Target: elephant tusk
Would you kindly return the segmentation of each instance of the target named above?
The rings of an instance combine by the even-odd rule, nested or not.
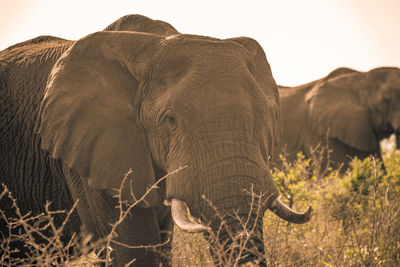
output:
[[[310,205],[304,213],[300,213],[293,210],[280,200],[280,198],[279,197],[274,200],[269,209],[281,218],[291,223],[292,223],[300,224],[308,222],[310,220],[312,211],[312,207]]]
[[[184,201],[174,198],[172,198],[171,203],[171,212],[174,223],[177,227],[186,232],[192,233],[210,231],[210,227],[207,226],[201,223],[195,218],[190,215],[190,213],[189,209]]]

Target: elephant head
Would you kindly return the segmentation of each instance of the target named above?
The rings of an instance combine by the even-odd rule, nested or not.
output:
[[[398,104],[400,101],[400,70],[397,68],[383,67],[374,69],[368,72],[360,72],[348,69],[340,69],[336,70],[326,78],[317,82],[312,89],[307,93],[306,100],[308,102],[310,121],[312,122],[312,126],[319,134],[323,135],[327,133],[329,128],[329,136],[338,140],[358,150],[371,153],[379,151],[379,141],[393,133],[398,133],[400,129],[400,108]]]
[[[386,138],[394,132],[397,136],[400,132],[400,105],[399,107],[400,99],[400,68],[395,68],[384,67],[371,70],[366,75],[367,82],[369,82],[370,94],[366,101],[372,119],[371,119],[373,127],[376,131],[378,140]]]
[[[145,16],[140,15],[136,14],[137,15],[127,15],[122,17],[105,28],[103,31],[126,31],[137,32],[150,33],[166,37],[180,33],[168,23],[163,21],[157,20],[153,20]]]
[[[210,225],[216,232],[220,220],[215,215],[215,209],[224,217],[233,212],[239,216],[249,216],[251,197],[245,191],[253,191],[261,197],[264,204],[261,214],[268,208],[287,221],[298,223],[309,221],[311,209],[302,214],[293,211],[280,201],[268,167],[268,158],[276,145],[279,134],[279,104],[277,88],[263,50],[256,41],[248,38],[238,38],[222,40],[207,37],[179,34],[167,37],[154,34],[123,31],[94,33],[76,42],[56,63],[48,80],[45,97],[41,105],[37,123],[37,131],[42,141],[42,148],[48,151],[53,158],[61,159],[63,163],[83,177],[87,177],[89,187],[114,193],[113,189],[119,188],[125,173],[132,167],[134,176],[130,180],[136,199],[145,194],[149,187],[163,174],[171,172],[183,166],[187,167],[166,178],[166,196],[153,189],[139,205],[143,208],[152,208],[164,198],[171,201],[174,220],[178,226],[187,231],[207,231]],[[191,214],[203,220],[204,225],[189,221],[185,206],[189,207]],[[122,200],[133,201],[129,190],[122,192]],[[222,233],[220,237],[222,243],[229,240],[229,235]],[[259,250],[263,250],[263,244],[258,241]]]

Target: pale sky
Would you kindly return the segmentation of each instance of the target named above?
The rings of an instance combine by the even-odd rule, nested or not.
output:
[[[256,40],[261,44],[265,51],[277,83],[283,85],[299,85],[323,77],[335,68],[344,66],[364,71],[380,66],[393,66],[400,67],[400,0],[214,0],[108,0],[71,0],[67,1],[47,0],[2,0],[0,12],[0,50],[19,42],[41,35],[51,35],[68,39],[76,40],[96,31],[101,30],[122,16],[129,14],[140,14],[154,19],[163,20],[169,23],[182,33],[205,35],[220,38],[247,36]]]

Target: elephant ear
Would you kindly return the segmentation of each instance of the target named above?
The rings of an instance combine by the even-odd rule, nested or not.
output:
[[[114,22],[104,29],[104,31],[134,31],[139,32],[150,33],[166,37],[173,35],[180,34],[177,30],[169,24],[163,21],[153,20],[147,17],[140,15],[126,15]]]
[[[122,193],[123,200],[129,200],[132,204],[132,197],[130,193],[130,184],[136,200],[140,198],[155,181],[153,166],[145,135],[138,122],[138,86],[143,69],[147,65],[146,60],[141,61],[144,51],[150,51],[160,37],[147,34],[123,32],[98,32],[76,42],[56,63],[48,80],[45,96],[42,101],[36,126],[36,131],[40,135],[42,148],[48,151],[53,158],[60,159],[67,165],[83,177],[87,177],[89,186],[98,189],[104,189],[114,196],[120,186],[125,174],[129,169],[133,170]],[[154,206],[157,201],[157,192],[153,189],[142,202],[138,203],[142,207]]]
[[[369,114],[360,94],[366,90],[363,90],[368,84],[360,72],[348,72],[344,75],[340,75],[327,80],[322,80],[315,85],[306,95],[306,100],[308,107],[309,120],[313,129],[321,135],[335,138],[348,145],[362,151],[372,151],[376,148],[378,144],[373,127],[370,120]]]
[[[233,41],[243,46],[249,53],[254,63],[254,69],[250,65],[250,69],[255,79],[262,89],[267,99],[267,109],[270,114],[266,119],[267,129],[268,133],[264,134],[264,139],[263,141],[267,146],[270,151],[267,152],[271,155],[276,147],[278,147],[279,139],[281,132],[281,126],[280,109],[278,88],[272,74],[272,72],[264,51],[258,42],[253,39],[246,37],[230,38],[227,40]]]

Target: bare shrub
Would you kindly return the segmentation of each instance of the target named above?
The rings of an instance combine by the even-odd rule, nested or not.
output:
[[[0,251],[0,262],[2,266],[14,266],[18,265],[31,266],[49,266],[53,265],[78,266],[73,262],[77,261],[81,254],[87,255],[99,244],[91,242],[91,236],[80,238],[74,234],[66,245],[62,240],[62,233],[67,222],[75,209],[78,202],[68,211],[61,210],[57,211],[51,211],[49,207],[50,203],[45,204],[45,212],[35,216],[31,216],[31,214],[22,214],[17,204],[16,200],[6,186],[2,184],[3,190],[0,196],[0,199],[7,198],[11,201],[16,217],[12,218],[7,217],[4,211],[0,210],[1,219],[5,222],[8,229],[8,238],[3,237],[1,240]],[[79,259],[79,266],[89,266],[99,261],[94,257],[87,257]],[[27,251],[30,256],[21,258],[13,256],[19,253],[18,248],[23,246]],[[65,218],[61,225],[56,225],[54,218],[55,215],[65,215]],[[21,245],[14,249],[14,244],[20,243]]]
[[[288,224],[271,213],[260,214],[261,206],[260,197],[251,192],[252,206],[248,218],[263,217],[263,229],[264,251],[251,251],[250,238],[256,232],[252,220],[234,213],[227,217],[221,217],[216,209],[216,216],[220,216],[222,222],[217,231],[206,234],[208,243],[202,234],[187,234],[175,228],[173,241],[172,258],[173,266],[214,266],[214,259],[224,266],[257,266],[264,264],[271,266],[400,266],[400,151],[384,154],[385,172],[381,169],[382,162],[372,157],[364,160],[354,159],[348,171],[344,173],[331,169],[319,177],[307,175],[314,170],[306,157],[300,156],[296,165],[287,166],[286,170],[274,169],[272,173],[285,201],[294,209],[304,209],[311,203],[315,212],[309,223],[301,225]],[[6,218],[4,211],[0,211],[0,217],[7,222],[10,236],[1,240],[0,253],[0,265],[13,266],[20,264],[31,266],[47,266],[51,265],[82,266],[109,265],[112,255],[110,248],[116,245],[123,245],[115,241],[117,225],[123,220],[132,204],[125,203],[119,198],[120,219],[113,225],[113,229],[107,238],[94,242],[88,234],[74,235],[66,244],[61,242],[61,235],[65,222],[56,227],[53,218],[55,214],[64,214],[67,221],[77,204],[69,211],[51,211],[47,203],[45,213],[35,216],[22,214],[16,209],[17,218]],[[13,250],[10,245],[12,241],[22,241],[33,255],[28,259],[16,259],[12,257]],[[225,229],[233,242],[228,244],[220,243],[221,234]],[[17,208],[11,193],[4,187],[0,198],[10,198],[14,204],[13,209]],[[245,264],[241,263],[248,252],[256,255],[254,261]],[[226,228],[234,220],[239,221],[240,226],[234,229]],[[20,227],[25,230],[17,234],[12,230]],[[105,258],[99,258],[100,251],[107,252]],[[159,244],[149,249],[157,249],[165,244]],[[43,235],[43,232],[52,232],[53,236]],[[36,242],[40,239],[46,242]]]
[[[119,189],[116,189],[116,197],[118,201],[119,218],[115,223],[111,225],[111,230],[107,237],[103,239],[94,241],[90,234],[83,231],[79,234],[73,234],[69,241],[66,243],[62,241],[63,231],[66,224],[79,203],[79,199],[69,211],[62,210],[56,211],[50,210],[50,203],[45,204],[45,212],[34,216],[30,214],[22,214],[17,204],[17,200],[12,195],[12,194],[3,183],[3,190],[0,195],[0,199],[7,198],[12,202],[12,208],[16,213],[16,218],[9,218],[4,210],[0,210],[0,216],[4,221],[8,229],[8,238],[2,237],[0,247],[0,264],[3,266],[13,266],[17,265],[32,266],[49,266],[53,265],[70,266],[91,266],[102,263],[106,266],[110,266],[112,262],[112,245],[122,246],[130,248],[140,248],[157,249],[166,243],[149,246],[130,246],[116,241],[117,234],[116,229],[134,207],[148,195],[150,191],[158,187],[158,184],[170,175],[180,171],[183,167],[165,176],[152,185],[142,197],[138,199],[134,196],[131,190],[132,199],[136,200],[132,203],[128,203],[122,200],[121,195],[122,187],[127,186],[132,189],[132,184],[126,185],[127,178],[132,174],[132,169],[126,173]],[[21,244],[17,247],[24,247],[27,251],[28,257],[16,257],[15,255],[20,252],[12,246],[17,242]],[[66,215],[61,225],[57,225],[54,220],[54,215]],[[127,266],[128,266],[136,260],[134,258]],[[102,258],[100,255],[106,255]]]
[[[210,267],[214,266],[209,251],[209,244],[204,238],[203,234],[199,234],[185,233],[175,226],[174,233],[172,253],[172,265],[178,267],[192,266],[195,267]]]

